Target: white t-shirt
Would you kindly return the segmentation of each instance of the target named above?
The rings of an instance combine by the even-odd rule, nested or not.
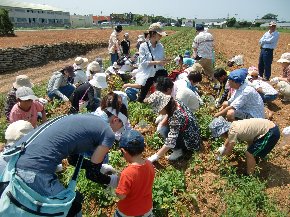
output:
[[[261,88],[264,94],[267,95],[275,95],[279,93],[271,86],[271,85],[264,81],[260,80],[253,80],[253,82],[252,83],[248,83],[252,86],[257,90],[257,89]]]

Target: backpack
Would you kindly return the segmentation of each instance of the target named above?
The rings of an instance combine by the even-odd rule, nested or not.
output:
[[[17,175],[16,168],[16,164],[20,156],[32,141],[48,127],[64,117],[63,115],[43,125],[24,142],[21,145],[5,151],[2,155],[4,157],[11,157],[4,171],[0,176],[0,199],[0,216],[17,217],[54,216],[66,217],[76,196],[75,190],[77,177],[81,167],[83,159],[83,156],[79,157],[73,176],[67,188],[52,197],[43,196],[32,189]]]

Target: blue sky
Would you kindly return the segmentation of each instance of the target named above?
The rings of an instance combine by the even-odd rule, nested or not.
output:
[[[193,0],[147,0],[143,1],[133,0],[25,0],[22,2],[28,2],[41,4],[45,4],[57,7],[69,12],[83,15],[87,14],[100,15],[108,15],[111,13],[124,13],[129,12],[141,14],[148,14],[161,15],[166,17],[177,18],[183,17],[190,18],[225,18],[229,15],[231,17],[235,17],[239,20],[253,20],[258,17],[259,18],[268,13],[273,13],[278,15],[278,19],[290,21],[290,0],[199,0],[201,1]]]

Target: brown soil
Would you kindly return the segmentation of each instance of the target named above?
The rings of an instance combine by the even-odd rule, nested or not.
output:
[[[220,198],[218,191],[223,187],[221,182],[215,182],[220,178],[219,174],[218,163],[213,159],[214,155],[209,150],[209,144],[204,142],[205,148],[203,152],[199,153],[202,163],[189,169],[188,160],[181,160],[171,165],[185,171],[186,177],[187,189],[196,194],[197,204],[186,204],[194,216],[220,216],[226,208],[222,198]],[[259,52],[258,40],[265,33],[260,31],[240,30],[241,31],[231,30],[211,30],[214,36],[215,40],[217,64],[221,66],[226,64],[226,60],[235,55],[244,54],[245,67],[253,66],[257,66],[258,62]],[[279,208],[284,210],[290,207],[290,181],[289,168],[290,162],[289,158],[290,150],[290,144],[283,147],[276,147],[270,155],[270,160],[258,164],[261,169],[260,177],[267,182],[267,194],[276,201]],[[47,81],[53,71],[58,69],[65,64],[72,63],[74,58],[63,61],[51,62],[41,67],[33,68],[19,71],[16,73],[1,75],[0,93],[7,92],[14,81],[16,75],[22,74],[26,74],[36,83]],[[279,98],[268,106],[274,113],[273,121],[277,123],[281,129],[286,126],[290,126],[289,104],[283,103]],[[274,55],[274,59],[272,67],[273,71],[273,76],[277,76],[281,74],[281,69],[279,65],[276,61],[286,49],[287,45],[290,41],[290,34],[282,33],[280,36],[278,47],[275,51]],[[107,48],[90,51],[86,56],[92,61],[97,55],[108,59]],[[231,159],[231,164],[237,166],[240,173],[245,172],[245,161],[239,157]],[[170,163],[162,157],[155,165],[158,171],[166,166]],[[101,210],[109,216],[112,216],[114,206]],[[93,201],[90,208],[91,213],[97,213],[98,208]],[[146,151],[145,156],[149,156],[155,152],[150,149]],[[197,178],[189,177],[194,174],[202,174]],[[108,38],[110,31],[108,31],[106,37]],[[107,31],[103,30],[102,34]]]

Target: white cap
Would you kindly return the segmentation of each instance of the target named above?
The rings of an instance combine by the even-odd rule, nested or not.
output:
[[[30,131],[34,129],[31,123],[27,121],[21,120],[17,120],[19,121],[14,122],[8,126],[8,127],[5,132],[5,138],[7,141],[7,143],[13,143],[18,140],[23,136],[30,132]]]
[[[104,73],[98,73],[96,74],[92,77],[94,78],[89,81],[89,82],[92,86],[103,89],[103,88],[107,88],[108,86],[106,79],[106,74]]]
[[[16,98],[20,99],[21,100],[34,100],[38,99],[34,94],[33,90],[31,88],[23,86],[24,87],[19,87],[16,92]]]

